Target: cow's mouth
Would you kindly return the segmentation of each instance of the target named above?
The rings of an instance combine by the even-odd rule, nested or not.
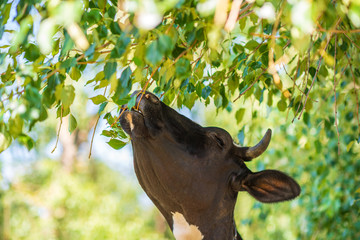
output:
[[[141,109],[136,109],[134,106],[130,111],[130,112],[134,112],[139,114],[143,116],[144,118],[144,115]],[[129,111],[128,108],[127,111]]]
[[[135,91],[132,96],[136,95],[136,99],[135,104],[130,110],[127,105],[122,106],[122,110],[120,118],[120,122],[122,127],[132,138],[141,137],[154,136],[160,130],[162,125],[161,112],[161,103],[159,99],[154,95],[148,92]]]

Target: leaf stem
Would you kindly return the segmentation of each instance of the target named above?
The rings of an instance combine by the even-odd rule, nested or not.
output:
[[[60,117],[60,122],[58,130],[57,135],[56,143],[53,150],[50,152],[52,153],[56,150],[58,143],[60,132],[62,124],[63,112],[63,105],[61,106]]]

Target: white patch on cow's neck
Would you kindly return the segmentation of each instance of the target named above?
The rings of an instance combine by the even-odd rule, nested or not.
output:
[[[130,126],[131,132],[134,128],[134,124],[133,123],[131,114],[127,114],[126,118],[128,121]]]
[[[173,213],[173,233],[176,239],[177,240],[199,240],[203,239],[203,236],[199,230],[197,226],[189,224],[181,213],[177,212]]]

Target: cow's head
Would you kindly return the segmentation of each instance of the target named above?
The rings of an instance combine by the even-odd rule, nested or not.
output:
[[[240,147],[234,144],[232,139],[228,132],[220,128],[212,127],[203,127],[185,117],[163,103],[154,94],[147,92],[143,93],[135,92],[138,96],[136,103],[138,110],[125,110],[120,119],[121,126],[131,137],[134,155],[134,166],[139,182],[145,191],[164,216],[178,240],[185,236],[193,234],[194,238],[188,239],[230,239],[234,237],[233,213],[238,192],[246,191],[259,201],[269,203],[293,199],[300,194],[300,187],[294,180],[282,172],[274,170],[266,170],[258,172],[250,171],[245,162],[257,157],[265,151],[269,144],[272,130],[268,130],[262,140],[255,147]]]

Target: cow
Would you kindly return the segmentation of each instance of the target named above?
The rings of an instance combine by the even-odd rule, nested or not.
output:
[[[215,127],[203,127],[184,116],[165,104],[155,95],[149,92],[136,91],[132,94],[137,96],[135,105],[131,110],[124,106],[119,119],[121,126],[126,133],[130,135],[134,158],[134,169],[140,185],[164,217],[177,240],[238,240],[242,239],[236,228],[234,217],[234,209],[239,191],[245,191],[260,202],[271,203],[295,199],[300,193],[301,189],[296,181],[282,172],[275,170],[266,170],[258,172],[252,172],[245,163],[261,155],[268,147],[271,137],[270,128],[259,143],[252,147],[237,146],[228,132],[223,129]]]

